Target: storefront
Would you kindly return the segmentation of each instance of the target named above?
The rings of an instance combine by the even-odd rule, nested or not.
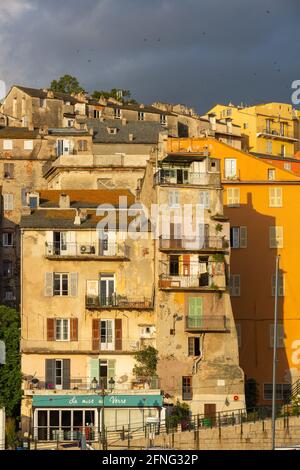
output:
[[[41,395],[33,396],[32,406],[33,408],[33,432],[34,438],[40,441],[59,440],[78,440],[83,432],[88,440],[92,440],[97,439],[98,433],[102,428],[102,420],[104,415],[104,426],[107,431],[119,431],[137,428],[143,426],[149,417],[156,418],[161,418],[162,402],[162,395],[110,395],[105,397],[89,395],[56,395]]]

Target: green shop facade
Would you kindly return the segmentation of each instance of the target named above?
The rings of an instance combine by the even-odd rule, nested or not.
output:
[[[64,441],[80,439],[83,432],[88,440],[97,440],[101,431],[105,428],[106,432],[126,431],[141,427],[150,421],[164,419],[163,399],[162,395],[146,394],[122,395],[117,394],[105,396],[97,395],[72,395],[49,394],[45,395],[33,395],[32,399],[33,423],[33,438],[39,441]]]

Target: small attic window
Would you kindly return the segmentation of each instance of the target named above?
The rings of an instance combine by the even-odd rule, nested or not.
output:
[[[117,134],[117,130],[119,129],[112,127],[108,127],[107,130],[109,134]]]

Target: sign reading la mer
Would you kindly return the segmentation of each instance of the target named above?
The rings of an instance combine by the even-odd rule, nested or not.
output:
[[[83,395],[47,395],[45,396],[33,396],[32,407],[79,407],[83,408],[86,407],[103,407],[103,396]],[[162,407],[162,395],[111,395],[104,397],[104,407],[137,407],[141,408],[148,407]]]

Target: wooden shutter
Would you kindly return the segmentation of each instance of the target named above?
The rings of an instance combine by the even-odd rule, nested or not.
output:
[[[100,321],[97,319],[93,319],[92,322],[92,349],[95,350],[99,350],[100,348],[100,324],[99,326]]]
[[[70,359],[63,359],[63,389],[66,390],[70,389]]]
[[[189,356],[193,356],[195,355],[194,352],[195,348],[194,347],[194,337],[189,337],[188,340],[188,354]]]
[[[188,305],[188,321],[191,327],[196,327],[201,326],[203,309],[203,299],[200,297],[190,297],[188,300],[189,304]]]
[[[108,369],[108,379],[112,378],[115,379],[115,368],[116,360],[112,359],[114,360],[109,360],[107,361]]]
[[[45,275],[45,282],[44,291],[44,295],[49,297],[52,296],[53,296],[53,273],[51,272],[46,272]]]
[[[78,273],[70,273],[69,281],[70,283],[70,290],[69,288],[70,295],[71,297],[75,297],[77,296],[78,284]]]
[[[240,189],[235,187],[236,188],[227,188],[227,205],[232,206],[238,206],[240,203]]]
[[[90,383],[95,377],[99,384],[99,374],[100,370],[99,365],[99,359],[95,358],[90,358]]]
[[[54,341],[55,339],[55,320],[52,318],[47,318],[47,341]]]
[[[122,319],[115,319],[115,350],[122,350]]]
[[[45,362],[45,384],[46,388],[54,388],[55,382],[55,359],[46,359]]]
[[[247,227],[245,226],[241,226],[240,229],[240,248],[247,248]]]
[[[76,318],[71,318],[70,321],[70,341],[78,341],[78,319]]]
[[[190,274],[190,255],[183,255],[183,273],[181,273],[185,276],[189,276]]]

